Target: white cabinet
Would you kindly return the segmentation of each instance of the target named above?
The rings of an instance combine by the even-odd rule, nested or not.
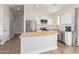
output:
[[[41,18],[39,17],[35,17],[36,23],[38,25],[42,24],[41,23]]]
[[[40,25],[41,25],[41,19],[46,19],[47,21],[47,25],[52,25],[53,23],[53,19],[51,18],[46,18],[36,17],[35,19],[37,24]]]
[[[57,49],[57,34],[51,35],[47,35],[41,36],[41,33],[40,36],[36,36],[28,37],[27,36],[23,37],[20,36],[21,43],[20,47],[21,45],[21,54],[28,54],[29,53],[31,54],[34,53],[32,54],[36,53],[40,53],[51,50]],[[37,35],[39,33],[38,31]]]
[[[53,19],[51,18],[43,18],[37,17],[35,18],[36,22],[36,29],[39,33],[40,29],[40,27],[44,27],[48,29],[50,29],[55,28],[51,26],[53,26]],[[41,23],[41,19],[43,19],[47,20],[47,23],[43,24]]]
[[[68,45],[72,45],[72,32],[65,32],[65,44]]]
[[[48,21],[48,25],[53,25],[53,19],[50,19],[49,17]]]
[[[35,21],[37,22],[36,23],[40,25],[41,24],[41,20],[39,19]]]
[[[65,13],[67,14],[63,14],[61,17],[61,24],[72,24],[72,13]]]

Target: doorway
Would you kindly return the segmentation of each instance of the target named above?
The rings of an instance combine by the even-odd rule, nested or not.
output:
[[[19,34],[23,32],[24,30],[24,23],[23,25],[24,20],[23,16],[24,12],[24,5],[13,5],[12,4],[11,9],[14,15],[14,34]]]

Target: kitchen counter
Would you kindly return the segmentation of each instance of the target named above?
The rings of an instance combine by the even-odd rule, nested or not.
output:
[[[47,31],[43,32],[26,32],[22,33],[20,37],[20,41],[21,45],[20,44],[21,48],[21,54],[26,54],[31,53],[29,54],[36,53],[40,53],[51,50],[57,49],[57,34],[59,34],[55,31],[51,32],[45,32]]]
[[[58,34],[57,31],[50,32],[46,31],[42,31],[44,32],[24,32],[19,36],[22,37],[27,37],[38,36],[42,36],[49,35],[53,35]]]

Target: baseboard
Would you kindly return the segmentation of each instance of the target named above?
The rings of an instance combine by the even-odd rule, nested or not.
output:
[[[66,43],[60,40],[57,40],[60,42],[64,44]]]
[[[48,51],[52,50],[57,49],[57,46],[53,47],[51,47],[43,49],[37,50],[39,51],[28,52],[24,52],[21,54],[38,54]]]
[[[13,35],[8,38],[10,39],[14,37],[15,36]]]
[[[21,34],[23,32],[16,32],[18,33],[14,33],[17,34]]]
[[[4,45],[5,43],[6,42],[12,38],[13,37],[15,36],[13,35],[11,36],[4,41],[1,42],[0,45]]]

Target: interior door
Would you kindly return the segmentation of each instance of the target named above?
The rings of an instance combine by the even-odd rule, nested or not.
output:
[[[9,36],[9,21],[8,17],[5,17],[4,20],[4,27],[3,25],[4,29],[3,33],[4,31],[4,38],[3,36],[4,40],[3,38],[4,41],[8,40]]]
[[[8,40],[9,38],[9,11],[7,7],[4,7],[3,14],[3,36],[4,34],[3,40],[4,42]]]

